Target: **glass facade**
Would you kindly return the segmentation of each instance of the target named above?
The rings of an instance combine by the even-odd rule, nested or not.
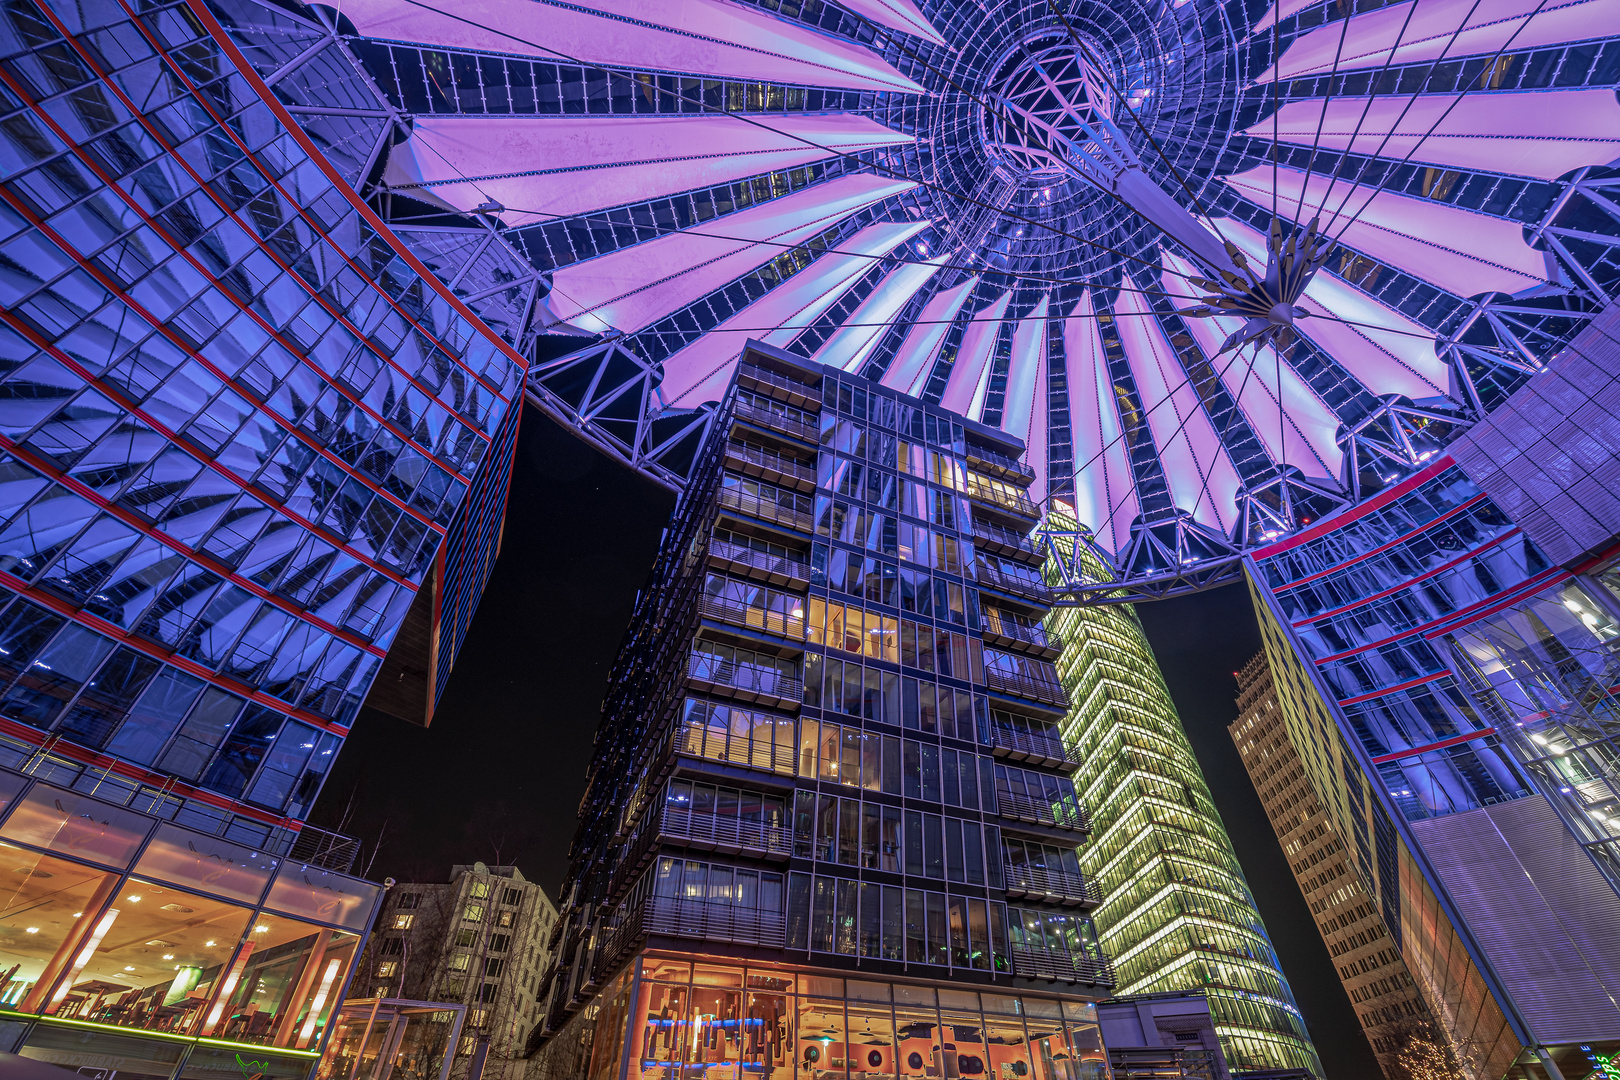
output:
[[[263,1061],[268,1076],[299,1077],[310,1071],[380,895],[381,887],[311,865],[277,857],[8,770],[0,770],[0,862],[9,870],[0,892],[0,1032],[20,1055],[74,1068],[83,1064],[154,1077],[201,1075],[226,1050]]]
[[[1037,519],[1014,440],[822,366],[751,344],[689,487],[674,515],[612,678],[558,932],[558,958],[546,977],[541,1059],[554,1069],[581,1044],[569,1034],[586,1016],[617,1017],[612,1054],[625,1043],[629,1075],[676,1076],[681,1068],[791,1068],[804,1075],[924,1076],[947,1051],[985,1068],[987,1034],[1016,1020],[991,1021],[942,989],[1049,987],[1078,1002],[1107,994],[1113,970],[1087,911],[1098,899],[1074,858],[1091,824],[1070,776],[1076,764],[1057,732],[1064,700],[1038,576],[1006,590],[987,572],[991,545],[1038,566],[1025,535]],[[798,974],[773,974],[757,988],[784,991],[769,1000],[735,980],[649,990],[627,1007],[614,996],[639,963],[644,979],[657,949],[675,947],[704,956],[769,956]],[[1013,1054],[1047,1080],[1094,1075],[1043,1021]],[[838,969],[917,982],[888,991],[846,1009]],[[768,1050],[742,1020],[758,1007],[784,1019]],[[941,1025],[954,1032],[956,1049],[907,1050]],[[589,1067],[618,1078],[616,1056]],[[860,1030],[859,1054],[844,1034]]]
[[[360,72],[333,50],[269,90],[263,78],[318,39],[313,25],[245,0],[214,11],[178,4],[60,10],[23,0],[0,13],[0,156],[0,657],[0,762],[35,768],[49,752],[53,774],[204,831],[279,850],[291,843],[430,566],[452,531],[452,648],[487,573],[510,461],[523,361],[448,291],[353,192],[379,122],[363,118]],[[319,108],[344,99],[354,116]]]
[[[593,1003],[570,1020],[557,1040],[559,1050],[542,1057],[537,1080],[606,1080],[623,1075],[640,1080],[679,1080],[683,1075],[738,1080],[745,1076],[801,1078],[989,1077],[1032,1076],[1103,1080],[1108,1074],[1094,1003],[1056,997],[999,993],[802,973],[790,969],[692,961],[684,955],[648,953],[614,979]]]
[[[1313,791],[1345,843],[1352,874],[1335,901],[1367,897],[1422,994],[1449,1051],[1464,1068],[1493,1076],[1531,1057],[1581,1069],[1585,1046],[1603,1048],[1620,1036],[1620,1018],[1607,991],[1570,972],[1584,963],[1583,935],[1609,936],[1620,923],[1620,875],[1616,874],[1615,757],[1609,699],[1620,606],[1612,582],[1612,555],[1559,566],[1447,455],[1358,508],[1254,554],[1250,572],[1288,735]],[[1545,970],[1534,957],[1558,958]]]
[[[1262,550],[1254,564],[1288,623],[1406,821],[1437,817],[1531,794],[1497,732],[1451,670],[1450,650],[1435,634],[1459,612],[1515,595],[1560,576],[1525,534],[1456,466],[1445,460],[1357,512],[1352,521]]]
[[[1074,747],[1080,767],[1074,778],[1079,797],[1094,813],[1093,841],[1079,851],[1079,869],[1096,881],[1102,902],[1094,914],[1102,946],[1115,963],[1120,994],[1203,989],[1224,1056],[1232,1070],[1305,1069],[1320,1077],[1322,1068],[1141,626],[1130,606],[1056,608],[1045,622],[1064,643],[1058,666],[1071,703],[1062,725],[1063,736]],[[1054,514],[1055,528],[1075,527]]]

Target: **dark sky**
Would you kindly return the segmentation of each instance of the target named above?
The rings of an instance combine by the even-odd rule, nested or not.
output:
[[[513,863],[554,894],[565,869],[607,675],[673,503],[672,494],[624,468],[531,409],[522,423],[502,553],[430,729],[362,711],[316,807],[311,823],[362,838],[359,871],[375,879],[440,880],[459,862]],[[1258,630],[1244,587],[1233,587],[1140,608],[1148,635],[1331,1080],[1362,1080],[1379,1072],[1225,727],[1236,717],[1234,672],[1260,649]]]

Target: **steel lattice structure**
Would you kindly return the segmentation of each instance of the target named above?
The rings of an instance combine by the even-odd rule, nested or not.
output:
[[[365,192],[399,230],[439,242],[448,260],[500,247],[500,279],[454,282],[467,297],[505,290],[525,314],[518,336],[533,355],[529,399],[642,472],[678,488],[743,341],[752,337],[940,403],[1024,438],[1040,493],[1086,523],[1050,542],[1078,539],[1109,568],[1104,582],[1073,569],[1062,584],[1073,603],[1149,598],[1230,580],[1242,552],[1364,498],[1414,470],[1513,391],[1609,302],[1617,281],[1620,21],[1611,0],[1411,0],[1390,4],[1045,0],[858,0],[791,3],[486,0],[474,5],[353,0],[334,24],[392,110],[392,137],[376,152]]]

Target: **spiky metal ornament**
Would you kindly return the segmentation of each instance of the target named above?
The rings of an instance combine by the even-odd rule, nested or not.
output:
[[[1285,237],[1280,219],[1273,219],[1267,243],[1267,262],[1263,279],[1256,276],[1243,253],[1228,240],[1224,245],[1238,273],[1219,270],[1220,281],[1191,277],[1190,284],[1207,292],[1201,305],[1183,310],[1180,314],[1201,318],[1224,315],[1243,317],[1243,325],[1227,337],[1220,350],[1222,354],[1252,342],[1274,342],[1284,328],[1291,328],[1295,320],[1311,314],[1297,303],[1317,271],[1325,264],[1334,247],[1334,242],[1318,234],[1318,218],[1313,218],[1303,232],[1297,229]]]

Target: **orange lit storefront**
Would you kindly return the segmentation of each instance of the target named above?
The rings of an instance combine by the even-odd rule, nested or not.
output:
[[[10,771],[0,771],[0,1048],[76,1070],[113,1070],[121,1080],[199,1080],[247,1071],[274,1080],[305,1076],[318,1058],[332,1011],[340,1000],[380,892],[375,884],[258,851]]]

